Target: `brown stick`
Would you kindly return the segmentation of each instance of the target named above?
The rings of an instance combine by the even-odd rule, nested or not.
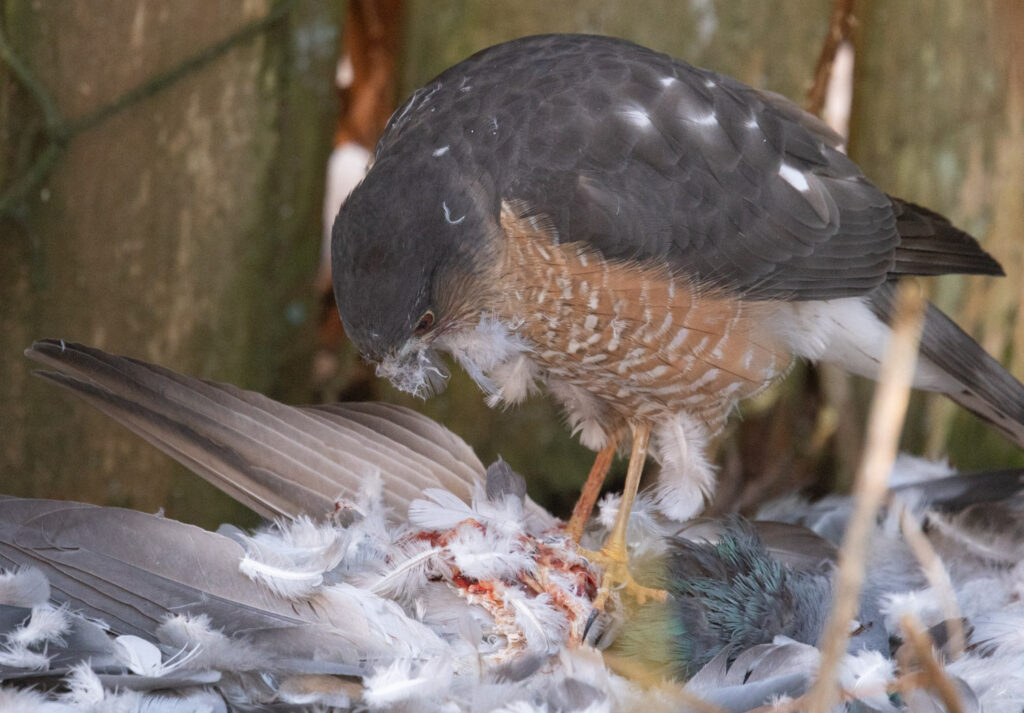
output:
[[[849,39],[855,26],[854,11],[855,0],[834,0],[828,31],[817,62],[812,86],[808,92],[805,110],[819,117],[824,105],[833,63],[841,43]]]
[[[839,663],[847,647],[850,623],[855,615],[863,581],[869,541],[876,512],[884,500],[909,397],[909,390],[915,368],[925,302],[918,286],[910,281],[900,285],[890,340],[887,346],[869,416],[864,455],[856,476],[854,489],[855,505],[841,548],[834,604],[819,645],[822,655],[818,676],[808,696],[808,712],[827,713],[837,698],[837,676]]]

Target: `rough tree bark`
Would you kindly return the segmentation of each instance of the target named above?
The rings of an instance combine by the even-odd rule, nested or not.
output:
[[[334,98],[331,86],[340,8],[328,0],[279,5],[269,0],[225,4],[190,0],[117,0],[105,3],[101,13],[88,1],[45,3],[10,0],[0,6],[0,26],[17,55],[51,96],[61,117],[72,120],[90,113],[274,11],[282,11],[281,19],[162,89],[72,137],[48,179],[0,219],[0,491],[13,494],[74,499],[152,510],[162,507],[177,518],[211,524],[224,520],[231,508],[227,499],[115,424],[34,377],[21,351],[38,337],[61,337],[144,358],[182,371],[286,396],[305,380],[310,336],[305,336],[312,297],[309,283],[317,262],[323,160],[329,150]],[[40,109],[6,66],[0,69],[0,191],[13,184],[42,150]]]

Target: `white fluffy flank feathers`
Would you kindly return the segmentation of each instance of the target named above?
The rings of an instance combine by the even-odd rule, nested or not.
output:
[[[654,434],[654,454],[662,467],[659,477],[657,499],[658,507],[667,517],[681,521],[691,518],[700,513],[714,487],[716,478],[715,469],[705,457],[709,439],[706,429],[699,421],[684,413],[680,413],[670,421],[658,427]]]

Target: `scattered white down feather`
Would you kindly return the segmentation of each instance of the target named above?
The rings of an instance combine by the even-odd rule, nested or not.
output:
[[[840,665],[839,682],[848,695],[866,704],[877,711],[897,711],[889,699],[887,685],[895,680],[896,664],[892,659],[883,656],[881,652],[868,650],[861,650],[844,657]]]
[[[639,557],[661,554],[666,551],[666,538],[675,533],[679,528],[679,523],[669,522],[659,515],[659,508],[657,496],[645,491],[639,493],[634,501],[627,526],[627,537],[632,555]],[[598,504],[594,523],[601,527],[596,532],[588,533],[583,543],[592,547],[600,547],[608,533],[612,530],[621,502],[621,494],[610,492],[602,497]]]
[[[85,708],[95,708],[107,698],[108,692],[98,677],[86,664],[82,663],[73,667],[70,673],[64,678],[67,691],[62,697],[67,703]]]
[[[7,643],[0,646],[0,666],[31,671],[42,671],[48,669],[50,664],[50,657],[43,652],[33,650],[27,646]]]
[[[517,578],[524,573],[532,573],[536,570],[537,564],[531,553],[526,551],[524,541],[515,535],[480,527],[473,521],[458,525],[447,545],[446,549],[453,563],[462,574],[480,580],[489,580],[509,578]]]
[[[161,642],[177,650],[176,654],[166,661],[159,661],[164,673],[150,673],[146,675],[165,675],[188,666],[201,670],[205,669],[234,671],[275,670],[266,653],[242,639],[231,638],[213,626],[207,615],[177,615],[167,618],[157,629],[157,636]]]
[[[396,660],[391,665],[377,671],[364,679],[364,691],[362,699],[371,710],[378,710],[402,702],[415,701],[418,706],[425,706],[432,700],[447,694],[454,673],[452,661],[443,657],[437,657],[425,662],[406,658]]]
[[[36,646],[43,646],[48,643],[62,643],[61,637],[66,634],[70,626],[70,619],[67,605],[56,607],[45,603],[32,607],[30,618],[20,627],[8,634],[6,640],[10,645],[27,647]]]
[[[324,622],[333,625],[341,632],[353,634],[354,642],[368,652],[378,654],[388,653],[398,657],[437,656],[447,652],[448,646],[439,634],[408,615],[400,605],[364,589],[343,583],[323,587],[313,604]]]
[[[890,474],[889,483],[891,487],[920,483],[935,480],[955,474],[955,470],[946,459],[931,459],[900,452],[896,459]]]
[[[946,665],[946,672],[965,684],[978,703],[977,709],[986,713],[1020,713],[1024,708],[1024,656],[1018,654],[1014,655],[980,656],[971,654],[963,657]]]
[[[973,630],[971,639],[984,655],[1007,654],[1024,659],[1024,604],[1017,601],[999,610],[976,615],[970,619]]]
[[[345,552],[347,543],[343,537],[344,531],[340,531],[328,523],[315,523],[308,517],[302,516],[290,521],[279,521],[273,534],[264,531],[246,539],[247,554],[240,564],[240,571],[252,579],[258,580],[279,596],[293,600],[305,599],[314,594],[322,583],[325,573],[336,568]]]
[[[35,713],[78,713],[82,708],[50,698],[32,689],[20,689],[12,687],[0,687],[0,711],[14,713],[28,712]]]
[[[30,616],[21,625],[14,628],[6,634],[0,647],[0,665],[31,670],[47,670],[51,660],[46,651],[48,644],[63,644],[62,638],[67,632],[70,626],[70,617],[67,606],[53,606],[47,602],[32,607]]]
[[[933,626],[943,621],[943,610],[941,598],[934,589],[929,587],[924,589],[902,592],[896,592],[883,595],[880,602],[881,611],[885,618],[885,626],[889,631],[900,631],[900,621],[905,616],[915,617],[927,627]]]
[[[563,613],[553,605],[550,595],[546,594],[530,597],[519,591],[509,590],[506,594],[506,601],[511,607],[515,617],[518,633],[524,640],[525,650],[529,653],[541,656],[550,656],[556,654],[565,643],[569,633],[569,623]]]
[[[50,589],[49,582],[41,571],[32,567],[12,569],[7,572],[0,572],[0,604],[12,606],[29,608],[46,603],[50,597]]]

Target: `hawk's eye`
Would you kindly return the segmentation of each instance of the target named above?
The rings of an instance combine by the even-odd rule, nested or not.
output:
[[[434,314],[430,309],[423,314],[414,330],[414,335],[419,336],[423,335],[433,327],[435,320]]]

